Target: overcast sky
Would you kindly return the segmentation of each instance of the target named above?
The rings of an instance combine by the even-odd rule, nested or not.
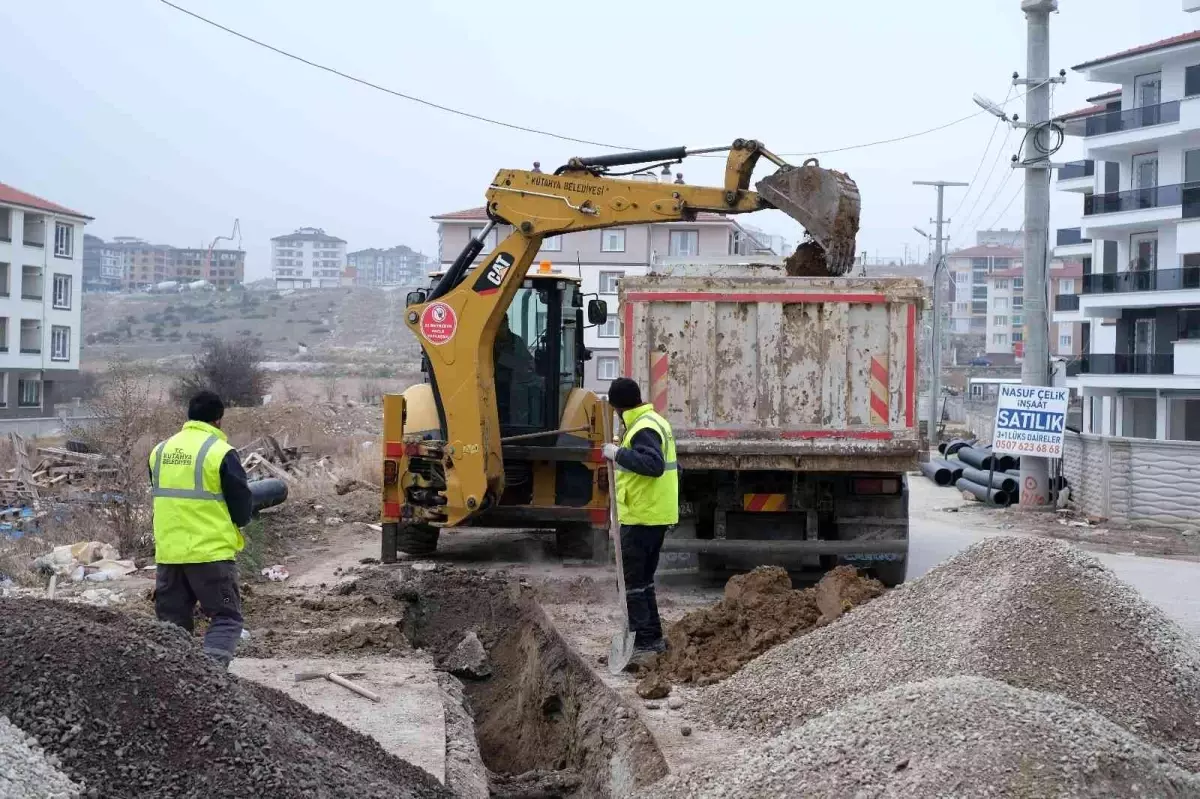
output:
[[[602,150],[455,117],[312,69],[217,30],[154,0],[0,0],[0,27],[3,31],[0,180],[96,217],[88,231],[101,236],[132,235],[179,246],[205,245],[240,217],[250,279],[268,275],[269,238],[314,225],[348,240],[351,249],[404,243],[436,256],[435,214],[481,204],[489,179],[502,167],[550,166]],[[1003,100],[1013,71],[1025,68],[1025,23],[1019,0],[784,2],[521,2],[387,2],[380,0],[178,0],[179,4],[256,38],[391,88],[475,113],[585,139],[639,147],[723,145],[738,136],[762,139],[775,152],[804,153],[893,137],[935,126],[973,112],[972,92]],[[911,226],[926,226],[934,210],[934,189],[911,186],[911,180],[971,180],[996,120],[986,114],[920,139],[823,156],[821,164],[848,171],[864,197],[859,250],[896,256],[923,243]],[[1063,0],[1051,21],[1054,70],[1199,27],[1200,16],[1182,13],[1180,0]],[[975,199],[993,162],[991,155],[955,220],[953,245],[968,244],[974,227],[1021,225],[1022,205],[1017,174],[996,194],[1008,171],[1001,163],[977,206]],[[1073,110],[1106,87],[1071,77],[1055,94],[1055,111]],[[681,166],[689,183],[719,183],[721,161],[694,158]],[[1056,193],[1052,226],[1078,225],[1080,197]],[[800,229],[775,211],[745,221],[794,237]],[[947,214],[959,207],[962,189],[948,191]],[[1079,158],[1079,142],[1072,139],[1058,158]],[[1019,139],[1013,134],[1003,152],[1005,163]],[[1008,107],[1023,115],[1023,99]]]

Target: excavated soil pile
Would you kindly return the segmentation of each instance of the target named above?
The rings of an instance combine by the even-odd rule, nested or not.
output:
[[[1185,768],[1200,766],[1200,655],[1193,641],[1158,609],[1112,575],[1096,559],[1062,542],[1028,537],[996,537],[977,544],[918,579],[830,625],[776,647],[721,684],[706,689],[694,707],[722,724],[762,734],[783,732],[850,701],[908,682],[963,675],[988,677],[1022,688],[1058,694],[1088,707],[1141,738],[1168,751]]]
[[[840,709],[815,718],[768,743],[662,781],[644,796],[658,799],[721,797],[725,799],[780,799],[800,795],[817,799],[852,797],[1158,797],[1192,797],[1200,795],[1200,778],[1168,762],[1166,755],[1090,709],[1054,695],[1021,689],[981,677],[953,677],[906,684],[854,701]]]
[[[723,599],[713,606],[689,614],[668,629],[668,650],[651,665],[649,679],[661,678],[667,682],[710,684],[729,676],[771,648],[803,632],[835,620],[845,612],[884,593],[884,586],[878,581],[861,577],[853,567],[841,566],[827,573],[817,586],[796,591],[785,568],[759,567],[748,573],[732,577],[726,585]]]
[[[786,274],[793,277],[828,277],[830,273],[827,265],[825,251],[816,241],[809,239],[802,242],[793,254],[785,259],[784,266]]]
[[[270,797],[274,799],[348,796],[429,799],[452,796],[431,775],[384,752],[377,743],[271,689],[240,681],[211,664],[181,629],[89,607],[24,599],[0,599],[0,711],[59,760],[61,771],[83,787],[88,797]]]

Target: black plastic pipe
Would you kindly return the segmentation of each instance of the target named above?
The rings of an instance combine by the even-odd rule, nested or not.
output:
[[[933,462],[937,463],[951,470],[951,478],[948,485],[953,485],[956,481],[962,477],[964,466],[962,462],[942,459],[935,459]]]
[[[967,465],[978,469],[987,470],[991,468],[993,456],[988,451],[971,447],[963,447],[957,451],[957,455],[960,460]]]
[[[282,504],[288,497],[288,486],[284,480],[276,478],[269,478],[248,483],[252,497],[252,510],[255,512]]]
[[[998,471],[994,473],[969,467],[963,469],[961,477],[977,484],[986,486],[990,483],[992,488],[999,489],[1009,494],[1014,494],[1018,491],[1019,480],[1005,473]]]
[[[940,486],[949,486],[952,482],[952,470],[946,467],[943,461],[932,460],[920,464],[920,469],[923,474]]]
[[[958,489],[970,493],[978,499],[1002,507],[1007,507],[1010,503],[1009,495],[1005,491],[986,487],[968,480],[964,477],[958,480],[955,485]]]

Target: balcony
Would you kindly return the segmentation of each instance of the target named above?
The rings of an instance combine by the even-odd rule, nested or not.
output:
[[[1200,188],[1200,184],[1172,184],[1163,186],[1158,186],[1104,194],[1094,194],[1084,198],[1084,216],[1125,212],[1182,205],[1184,188]]]
[[[1069,162],[1058,169],[1058,182],[1066,181],[1081,178],[1089,178],[1094,176],[1095,172],[1095,162],[1092,160],[1079,160],[1081,161]]]
[[[1083,237],[1081,232],[1081,228],[1068,228],[1058,229],[1056,233],[1056,247],[1065,247],[1083,244],[1092,245],[1092,239]]]
[[[1063,124],[1064,131],[1069,135],[1091,137],[1127,131],[1135,131],[1143,128],[1179,122],[1180,116],[1180,101],[1176,100],[1157,105],[1118,111],[1105,112],[1077,119],[1069,120]]]
[[[1078,365],[1077,375],[1174,375],[1174,354],[1135,355],[1129,354],[1089,354],[1068,367],[1068,376],[1072,376],[1072,366]]]
[[[1060,312],[1067,312],[1078,311],[1080,307],[1080,297],[1076,294],[1058,294],[1055,298],[1054,310]]]
[[[1175,291],[1200,289],[1200,267],[1185,267],[1174,269],[1151,269],[1112,273],[1094,273],[1083,277],[1083,293],[1088,295],[1161,291]]]

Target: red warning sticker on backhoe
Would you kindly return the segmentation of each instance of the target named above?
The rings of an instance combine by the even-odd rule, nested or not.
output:
[[[429,305],[423,310],[420,322],[421,333],[426,340],[433,344],[438,345],[446,343],[454,336],[457,326],[457,319],[455,311],[448,304],[436,302]]]

